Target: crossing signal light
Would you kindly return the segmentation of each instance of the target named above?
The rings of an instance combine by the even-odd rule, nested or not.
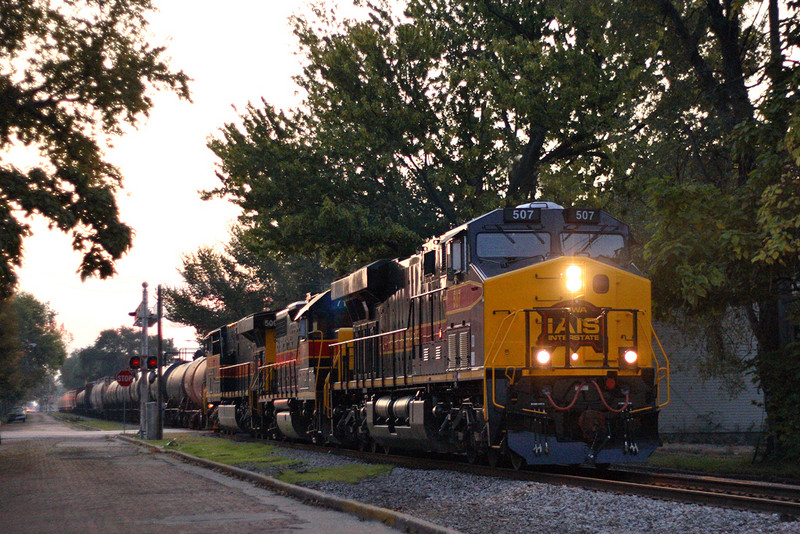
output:
[[[137,370],[141,368],[142,359],[138,356],[134,356],[130,358],[129,363],[129,367],[132,369]]]
[[[149,356],[147,359],[146,363],[148,371],[149,370],[153,370],[157,368],[158,364],[158,360],[156,356]]]

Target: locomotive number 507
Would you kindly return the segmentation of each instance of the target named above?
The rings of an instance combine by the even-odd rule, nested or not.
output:
[[[540,222],[541,218],[541,210],[538,208],[509,208],[504,210],[504,222],[510,223],[531,222]]]

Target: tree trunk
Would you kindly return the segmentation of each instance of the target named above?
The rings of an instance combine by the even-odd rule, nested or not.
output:
[[[765,457],[772,457],[780,453],[782,437],[779,430],[783,423],[772,394],[777,385],[772,383],[776,373],[769,372],[770,358],[781,349],[778,298],[761,300],[758,304],[758,313],[754,313],[752,308],[748,308],[748,315],[758,343],[757,354],[754,365],[759,385],[763,393],[765,410],[767,415],[766,442]]]

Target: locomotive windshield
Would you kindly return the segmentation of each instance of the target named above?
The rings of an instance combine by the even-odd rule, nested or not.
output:
[[[477,256],[482,259],[495,260],[510,260],[523,258],[546,257],[550,252],[551,247],[550,234],[542,232],[485,232],[477,235]]]
[[[592,233],[586,232],[569,232],[561,234],[561,247],[564,255],[585,256],[596,258],[620,259],[625,247],[623,235],[615,234]]]

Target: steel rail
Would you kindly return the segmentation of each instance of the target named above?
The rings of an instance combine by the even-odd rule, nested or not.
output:
[[[530,467],[519,470],[504,467],[492,468],[486,465],[475,464],[429,455],[410,455],[369,452],[331,447],[325,448],[308,444],[277,441],[270,441],[271,444],[297,449],[332,453],[374,463],[388,463],[408,468],[421,469],[450,470],[483,476],[571,486],[596,490],[697,504],[751,511],[780,514],[789,517],[800,517],[800,485],[781,484],[708,476],[657,473],[619,469],[604,470],[555,466]],[[251,438],[237,437],[246,441]]]

